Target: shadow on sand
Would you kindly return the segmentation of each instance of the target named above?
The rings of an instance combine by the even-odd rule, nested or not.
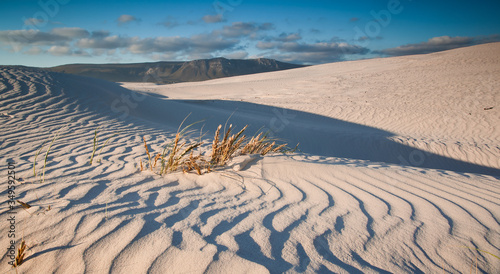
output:
[[[217,100],[171,100],[161,96],[152,96],[148,93],[140,93],[123,88],[119,84],[93,79],[95,89],[91,90],[79,91],[81,81],[86,78],[65,75],[61,81],[65,81],[72,86],[71,90],[76,94],[81,92],[92,93],[100,99],[100,106],[92,105],[102,111],[104,106],[120,119],[131,116],[139,118],[145,122],[151,122],[161,129],[164,128],[171,131],[173,127],[177,127],[186,116],[190,114],[188,124],[197,121],[204,120],[204,130],[212,130],[211,135],[219,124],[223,124],[231,117],[229,121],[238,129],[248,124],[247,134],[251,134],[259,130],[270,131],[275,137],[280,138],[292,145],[300,142],[300,151],[314,155],[338,157],[409,166],[452,171],[463,173],[475,173],[500,177],[500,169],[483,166],[446,157],[401,144],[391,140],[393,133],[375,128],[361,125],[305,112],[239,101]]]
[[[302,152],[320,156],[329,156],[408,166],[452,171],[463,173],[475,173],[500,177],[500,169],[483,166],[446,157],[401,144],[392,140],[393,133],[375,128],[339,120],[315,114],[239,101],[209,100],[164,100],[150,97],[138,104],[135,115],[150,120],[163,124],[177,125],[190,113],[189,121],[205,120],[205,129],[215,129],[220,123],[224,123],[231,115],[230,123],[240,128],[247,124],[251,125],[247,132],[252,133],[260,130],[269,131],[273,135],[293,145],[299,143]]]

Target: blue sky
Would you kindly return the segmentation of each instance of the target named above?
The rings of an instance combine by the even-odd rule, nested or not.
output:
[[[20,0],[0,0],[0,65],[52,66],[71,63],[120,63],[189,60],[218,57],[241,59],[263,57],[292,63],[315,64],[379,57],[426,53],[500,40],[500,1],[466,1],[386,0],[274,1],[226,0],[166,1],[42,0],[38,1]]]

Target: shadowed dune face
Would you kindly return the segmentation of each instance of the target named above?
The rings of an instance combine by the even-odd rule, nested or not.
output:
[[[496,273],[499,267],[495,258],[466,246],[498,254],[500,198],[497,167],[486,167],[427,153],[395,142],[391,132],[310,113],[238,101],[216,100],[174,100],[130,91],[116,84],[87,78],[19,69],[2,69],[0,73],[0,84],[2,123],[0,159],[16,161],[16,172],[27,183],[17,186],[17,198],[32,205],[31,211],[18,210],[18,226],[31,249],[21,270],[30,273],[166,272],[229,273],[241,268],[255,273],[309,272],[358,273],[378,272],[408,273],[467,272],[477,258],[479,272]],[[166,138],[171,138],[180,123],[190,112],[190,122],[205,119],[204,131],[213,130],[232,115],[230,122],[239,127],[250,124],[249,132],[265,127],[293,145],[298,141],[303,154],[263,156],[238,173],[227,169],[201,176],[178,173],[160,177],[149,172],[138,172],[138,159],[144,159],[143,136],[155,151],[161,148]],[[54,133],[65,125],[67,130],[53,146],[47,169],[46,184],[32,183],[32,165],[34,151]],[[87,163],[92,150],[93,130],[101,125],[100,141],[116,133],[102,155],[102,163],[91,166]],[[1,256],[0,268],[4,272],[11,270],[6,256]],[[0,230],[6,232],[8,223],[0,221]],[[0,210],[0,218],[8,215],[5,208]],[[425,154],[423,162],[417,157]]]
[[[205,130],[212,134],[219,124],[223,124],[227,121],[241,128],[245,125],[250,125],[248,132],[267,131],[270,135],[289,143],[293,148],[298,142],[300,151],[314,155],[362,160],[407,166],[500,176],[500,170],[496,167],[488,167],[462,161],[436,154],[396,142],[392,138],[395,134],[383,130],[306,112],[240,101],[218,100],[170,100],[154,94],[140,93],[126,89],[117,84],[101,81],[91,86],[84,84],[85,78],[64,75],[61,81],[66,81],[69,90],[78,97],[81,92],[99,98],[99,103],[93,106],[98,110],[107,110],[120,117],[131,115],[147,122],[152,122],[161,127],[174,127],[189,115],[189,121],[203,121]],[[85,87],[82,91],[81,84]]]
[[[190,113],[193,120],[206,120],[207,128],[216,128],[217,124],[228,119],[227,113],[232,113],[230,123],[237,124],[242,126],[248,124],[252,126],[250,130],[256,131],[262,128],[271,132],[273,136],[283,140],[292,145],[300,143],[300,151],[313,155],[361,160],[407,166],[446,170],[468,173],[476,173],[500,177],[500,169],[473,164],[439,155],[401,144],[391,140],[392,133],[378,129],[314,114],[282,108],[260,105],[244,102],[215,100],[199,101],[174,100],[154,103],[149,100],[144,101],[147,111],[140,110],[139,113],[159,114],[160,117],[181,115],[180,117],[186,116]],[[170,111],[179,109],[183,111]],[[157,121],[161,124],[161,118]]]
[[[390,140],[416,149],[413,153],[396,157],[396,163],[419,166],[431,155],[437,155],[496,169],[500,169],[500,122],[499,93],[500,73],[500,42],[432,54],[336,63],[260,75],[244,76],[200,82],[161,86],[130,83],[123,85],[130,89],[151,92],[179,100],[220,100],[253,103],[301,111],[386,131]],[[371,154],[371,149],[364,149],[364,154]],[[265,121],[267,128],[270,123]]]

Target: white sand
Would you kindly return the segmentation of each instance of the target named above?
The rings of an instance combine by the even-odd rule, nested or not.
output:
[[[284,71],[200,82],[160,86],[136,83],[115,84],[94,79],[15,68],[0,68],[0,118],[2,123],[0,153],[4,177],[7,182],[7,161],[16,161],[15,171],[22,184],[16,184],[16,198],[33,206],[29,210],[16,209],[16,241],[23,237],[30,248],[19,273],[267,273],[295,272],[382,273],[450,273],[469,272],[476,259],[478,270],[488,274],[500,271],[500,241],[500,42],[433,54],[338,63]],[[154,151],[159,151],[189,112],[189,123],[206,118],[204,129],[208,143],[215,128],[233,113],[230,123],[240,128],[249,123],[251,133],[262,127],[293,144],[300,142],[301,153],[241,159],[226,169],[203,175],[176,173],[161,177],[150,172],[139,172],[138,162],[146,159],[142,139],[143,135]],[[43,185],[33,178],[32,166],[35,151],[61,128],[62,135],[52,147]],[[3,254],[7,254],[8,241],[7,183],[1,190],[0,238]],[[94,129],[100,125],[100,143],[117,132],[101,155],[102,162],[89,165]],[[11,271],[8,256],[1,256],[0,272]],[[38,170],[42,169],[44,153],[38,157]]]

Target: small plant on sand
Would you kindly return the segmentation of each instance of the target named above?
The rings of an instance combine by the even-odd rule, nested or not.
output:
[[[17,267],[19,267],[24,261],[25,254],[27,246],[26,245],[24,240],[23,239],[17,251],[17,254],[15,258],[15,263],[14,261],[13,267],[15,267],[17,273]]]
[[[206,160],[200,155],[195,156],[193,155],[193,151],[191,151],[189,158],[183,161],[182,166],[183,172],[187,173],[191,171],[197,171],[195,172],[199,175],[203,175],[203,170],[206,170],[207,172],[211,172],[210,163]]]
[[[163,173],[160,174],[164,174],[178,170],[181,166],[183,157],[201,145],[203,143],[194,143],[188,144],[185,142],[183,142],[179,145],[177,141],[176,141],[174,146],[172,150],[170,150],[170,152],[168,156],[168,160],[164,163],[166,163],[163,168]]]
[[[149,162],[148,162],[152,172],[153,168],[151,164],[151,157],[149,151],[149,149],[147,143],[145,139],[145,137],[143,137],[144,146],[146,151],[146,153],[148,157]],[[141,170],[143,169],[142,164],[142,160],[141,163]]]
[[[90,159],[89,164],[92,165],[93,160],[95,153],[97,149],[97,145],[98,141],[97,135],[99,127],[97,128],[96,128],[94,132],[93,145],[93,149]]]
[[[181,127],[189,116],[189,114],[182,122],[179,127],[173,141],[165,145],[164,149],[160,155],[159,159],[161,159],[160,175],[161,175],[178,170],[183,162],[182,158],[186,155],[202,145],[202,141],[190,143],[181,140],[190,135],[189,130],[192,126],[202,121],[195,122],[184,127]]]
[[[102,159],[100,157],[99,159],[101,153],[104,148],[110,140],[110,139],[119,134],[119,132],[117,133],[115,133],[108,138],[101,147],[101,149],[99,151],[97,158],[99,158],[98,160],[97,162],[100,163]]]
[[[476,248],[472,248],[467,246],[462,246],[460,247],[464,248],[481,252],[485,254],[487,254],[492,256],[499,260],[500,260],[500,257],[499,257],[496,255],[487,251]],[[474,260],[471,265],[470,273],[472,273],[472,270],[475,268],[475,272],[478,273],[478,259],[476,254],[475,258],[475,262]],[[475,267],[474,266],[475,264]]]
[[[36,170],[36,163],[38,155],[39,155],[43,148],[45,144],[45,141],[44,141],[41,146],[39,150],[35,153],[33,164],[33,174],[35,178],[37,177]]]
[[[46,166],[48,161],[48,157],[53,144],[58,137],[56,137],[58,136],[54,137],[47,150],[45,155],[43,169],[42,168],[42,173],[41,182],[44,183],[45,174]]]
[[[144,146],[148,159],[146,167],[140,159],[140,165],[141,171],[148,169],[154,171],[159,160],[161,162],[158,174],[162,175],[179,170],[186,172],[193,171],[200,175],[205,172],[210,172],[216,167],[225,166],[229,160],[238,155],[245,154],[254,154],[258,153],[262,155],[279,152],[283,153],[288,152],[293,152],[296,148],[292,150],[288,149],[287,144],[283,144],[277,145],[275,140],[268,138],[264,133],[260,133],[246,142],[246,136],[243,134],[249,125],[244,126],[241,130],[234,134],[232,133],[233,127],[231,124],[221,135],[222,125],[219,125],[215,133],[211,149],[211,153],[208,158],[200,153],[195,155],[194,151],[203,145],[200,134],[200,140],[196,142],[190,142],[184,141],[190,127],[199,122],[197,122],[182,128],[187,116],[179,127],[175,136],[174,140],[166,144],[161,153],[157,153],[153,158],[145,138],[143,137]]]
[[[161,153],[152,153],[146,141],[145,137],[143,137],[143,142],[147,157],[147,163],[144,165],[141,158],[140,163],[141,171],[148,169],[154,172],[156,168],[158,174],[161,175],[176,171],[180,169],[184,169],[183,166],[186,163],[184,158],[196,149],[202,145],[201,139],[197,142],[188,142],[184,140],[189,134],[189,128],[202,121],[193,123],[184,127],[182,127],[189,114],[183,121],[179,127],[175,136],[174,140],[164,145]],[[157,167],[159,162],[160,164],[158,169]],[[197,159],[197,157],[192,158],[190,159]]]
[[[229,126],[224,135],[220,141],[220,133],[222,126],[220,124],[215,133],[214,139],[212,145],[212,151],[210,163],[215,166],[222,166],[226,164],[228,160],[232,157],[241,146],[245,139],[245,135],[243,133],[249,125],[246,126],[237,133],[230,136],[232,128],[232,125]]]
[[[160,156],[161,160],[161,166],[160,175],[161,175],[178,170],[181,166],[182,160],[185,155],[202,145],[201,142],[188,143],[185,141],[181,141],[181,137],[183,136],[182,131],[177,133],[172,145],[170,146],[166,146],[163,152]]]
[[[94,132],[93,145],[93,150],[90,159],[89,164],[92,165],[94,157],[98,147],[98,131],[99,127],[97,127]],[[99,164],[101,161],[101,159],[99,157],[102,151],[112,137],[116,136],[119,133],[115,133],[109,137],[101,146],[101,147],[97,156],[97,158],[99,158],[97,161]]]
[[[241,154],[260,154],[264,156],[269,153],[285,152],[287,148],[287,144],[276,145],[276,141],[271,139],[267,138],[267,134],[260,132],[259,134],[251,138],[241,150]]]
[[[143,137],[144,146],[146,151],[146,155],[148,156],[148,164],[151,171],[155,170],[154,169],[157,165],[158,160],[161,158],[161,153],[157,153],[155,157],[153,159],[151,156],[145,137]],[[145,169],[142,163],[142,160],[140,160],[141,171],[145,170]]]
[[[58,130],[54,136],[51,141],[45,153],[44,161],[40,177],[40,180],[43,184],[45,176],[45,172],[48,160],[49,154],[53,145],[58,138],[60,137],[60,133],[61,131],[64,127]],[[45,141],[41,146],[39,150],[35,153],[33,164],[33,174],[35,178],[37,177],[36,166],[36,162],[38,157],[45,145]]]

